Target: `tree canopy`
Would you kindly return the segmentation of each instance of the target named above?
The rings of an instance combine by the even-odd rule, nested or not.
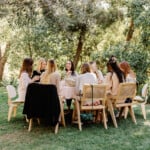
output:
[[[21,62],[24,57],[32,57],[35,61],[41,57],[47,58],[53,58],[57,60],[60,69],[64,69],[64,64],[67,59],[72,59],[77,69],[83,61],[95,60],[105,73],[105,64],[108,58],[111,54],[115,54],[120,60],[128,60],[135,71],[143,73],[140,76],[138,72],[138,78],[141,83],[145,82],[149,74],[149,69],[150,63],[148,58],[150,54],[150,11],[149,13],[150,5],[150,0],[129,0],[125,1],[121,0],[101,0],[103,1],[95,0],[51,0],[23,0],[19,1],[15,0],[4,0],[0,2],[0,31],[1,35],[0,40],[1,46],[6,42],[7,49],[3,50],[4,55],[0,55],[1,59],[5,57],[6,58],[5,62],[1,63],[3,67],[7,62],[10,70],[14,71],[19,68]],[[145,76],[141,77],[144,72]],[[2,47],[0,50],[2,53]]]

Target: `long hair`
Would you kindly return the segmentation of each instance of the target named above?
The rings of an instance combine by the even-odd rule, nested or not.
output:
[[[47,69],[43,74],[43,79],[47,79],[51,73],[55,72],[57,70],[57,66],[54,60],[52,59],[50,60],[48,60],[47,65]]]
[[[71,63],[71,70],[70,68],[71,72],[71,75],[75,75],[75,69],[73,61],[69,60],[67,61]],[[65,70],[66,72],[69,71],[66,67]]]
[[[47,67],[46,73],[47,72],[49,74],[50,74],[56,71],[57,70],[57,66],[54,60],[52,59],[50,60],[48,60],[47,64],[48,62]]]
[[[131,73],[135,76],[136,76],[134,72],[131,68],[128,62],[124,61],[120,63],[120,67],[123,72],[124,72],[125,76],[126,78],[128,74]]]
[[[83,65],[82,63],[81,70],[81,74],[88,73],[86,72],[91,72],[90,69],[90,65],[88,63],[84,63]]]
[[[24,71],[28,73],[30,78],[32,71],[33,59],[31,58],[25,58],[23,61],[22,66],[20,70],[19,79],[20,77],[22,72],[24,72]]]
[[[43,62],[47,62],[46,61],[44,58],[40,58],[37,65],[37,71],[40,72],[41,71],[41,67]]]
[[[119,67],[116,61],[116,58],[114,56],[110,56],[112,57],[110,58],[108,63],[111,67],[112,69],[116,74],[118,78],[120,83],[124,82],[125,76],[124,74]]]
[[[40,82],[42,83],[46,83],[49,82],[50,76],[51,74],[57,70],[57,66],[54,60],[52,59],[50,60],[48,60],[47,63],[47,67],[46,71],[42,74]]]
[[[94,74],[95,72],[96,77],[99,78],[98,69],[94,71],[93,70],[92,65],[95,64],[96,65],[96,62],[94,61],[90,61],[89,64],[90,64],[90,68],[93,72]],[[96,67],[97,67],[98,66],[96,66]]]
[[[107,64],[107,72],[111,72],[112,74],[112,70],[113,71],[111,66],[109,62],[107,62],[106,66]]]

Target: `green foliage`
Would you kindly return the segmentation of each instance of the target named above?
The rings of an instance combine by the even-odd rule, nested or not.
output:
[[[137,125],[134,124],[129,116],[125,119],[121,118],[118,122],[119,127],[116,129],[111,121],[108,121],[108,128],[109,129],[105,130],[102,122],[95,124],[83,124],[83,132],[79,132],[77,124],[69,124],[65,127],[60,126],[58,134],[56,135],[52,132],[52,128],[48,126],[42,124],[38,125],[36,120],[34,120],[32,130],[29,134],[28,129],[28,124],[23,117],[22,112],[23,108],[21,105],[17,109],[17,116],[12,118],[10,122],[7,121],[8,106],[7,105],[7,94],[5,88],[0,88],[0,108],[1,112],[0,119],[0,150],[26,150],[30,149],[35,150],[89,150],[115,150],[113,149],[122,150],[131,150],[135,149],[140,150],[149,150],[150,148],[149,142],[150,136],[150,109],[149,105],[146,106],[147,120],[144,120],[141,111],[140,107],[134,107],[135,111],[134,110],[137,121]]]
[[[143,44],[145,47],[145,49],[149,50],[150,48],[150,10],[149,12],[150,8],[150,1],[148,0],[132,0],[131,2],[127,4],[128,8],[128,16],[133,19],[134,23],[135,29],[137,28],[140,29],[141,33],[140,31],[140,39]]]
[[[14,77],[13,77],[9,79],[3,79],[0,83],[0,87],[6,87],[8,85],[12,85],[17,88],[18,84],[18,80]]]
[[[148,65],[143,64],[149,64],[148,55],[149,57],[150,33],[150,10],[149,12],[150,4],[149,0],[134,0],[126,1],[106,0],[102,1],[96,0],[78,0],[80,1],[60,0],[55,1],[49,0],[39,0],[35,1],[29,0],[23,0],[19,1],[13,0],[9,0],[9,2],[5,1],[5,4],[0,2],[0,35],[1,33],[0,42],[6,41],[10,41],[11,44],[7,63],[9,64],[9,70],[13,72],[14,76],[18,76],[15,70],[19,70],[23,58],[28,57],[32,57],[36,62],[41,56],[47,59],[52,58],[56,59],[60,70],[64,70],[65,61],[69,59],[73,60],[74,56],[75,56],[80,34],[82,29],[86,34],[82,40],[83,44],[82,51],[79,62],[79,67],[82,62],[94,60],[98,63],[100,68],[104,69],[106,60],[111,53],[115,53],[119,60],[128,60],[137,74],[140,83],[146,82],[148,74]],[[129,17],[133,18],[135,29],[133,38],[130,45],[126,44],[116,44],[125,41],[124,31]],[[128,16],[125,16],[126,12]]]

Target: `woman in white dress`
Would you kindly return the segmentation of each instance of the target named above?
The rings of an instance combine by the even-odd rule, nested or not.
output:
[[[33,60],[30,58],[25,58],[23,61],[19,76],[19,80],[18,91],[18,100],[23,100],[24,102],[25,98],[26,92],[28,84],[35,81],[39,79],[38,75],[37,77],[36,75],[35,77],[31,79],[32,70]]]
[[[78,75],[75,71],[74,65],[72,61],[70,60],[69,59],[66,63],[64,77],[64,85],[67,87],[75,87],[76,80]],[[66,98],[66,102],[68,109],[69,111],[71,106],[72,100],[72,98],[74,97],[69,97],[71,98]],[[66,92],[70,92],[70,96],[71,94],[74,95],[75,94],[75,90],[74,92],[72,91],[73,92],[69,91],[64,91]],[[63,89],[63,86],[62,87]]]

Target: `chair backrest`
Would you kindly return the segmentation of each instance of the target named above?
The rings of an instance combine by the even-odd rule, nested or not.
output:
[[[133,100],[134,96],[135,98],[136,92],[136,83],[120,83],[117,96],[116,99],[116,103],[124,103],[127,98],[129,98]]]
[[[144,84],[143,88],[142,89],[142,94],[141,92],[143,99],[144,97],[145,103],[144,101],[145,105],[147,103],[148,95],[148,84]]]
[[[143,88],[142,89],[142,94],[141,92],[142,96],[142,97],[146,97],[148,93],[148,84],[144,84]]]
[[[11,99],[17,96],[16,90],[14,86],[12,85],[7,85],[6,87],[8,95],[8,101],[9,101],[13,100]]]
[[[54,85],[46,84],[32,83],[28,85],[26,94],[24,106],[23,110],[23,114],[26,114],[28,119],[33,118],[42,118],[50,120],[51,124],[56,123],[58,122],[60,111],[60,104],[58,95],[56,86]]]
[[[91,85],[89,84],[85,84],[83,87],[83,95],[81,99],[81,107],[83,102],[84,104],[84,101],[89,101],[89,99],[92,103],[92,98],[93,100],[94,101],[101,100],[103,103],[104,105],[106,98],[106,94],[107,84],[95,84]],[[92,97],[93,94],[93,98]]]

